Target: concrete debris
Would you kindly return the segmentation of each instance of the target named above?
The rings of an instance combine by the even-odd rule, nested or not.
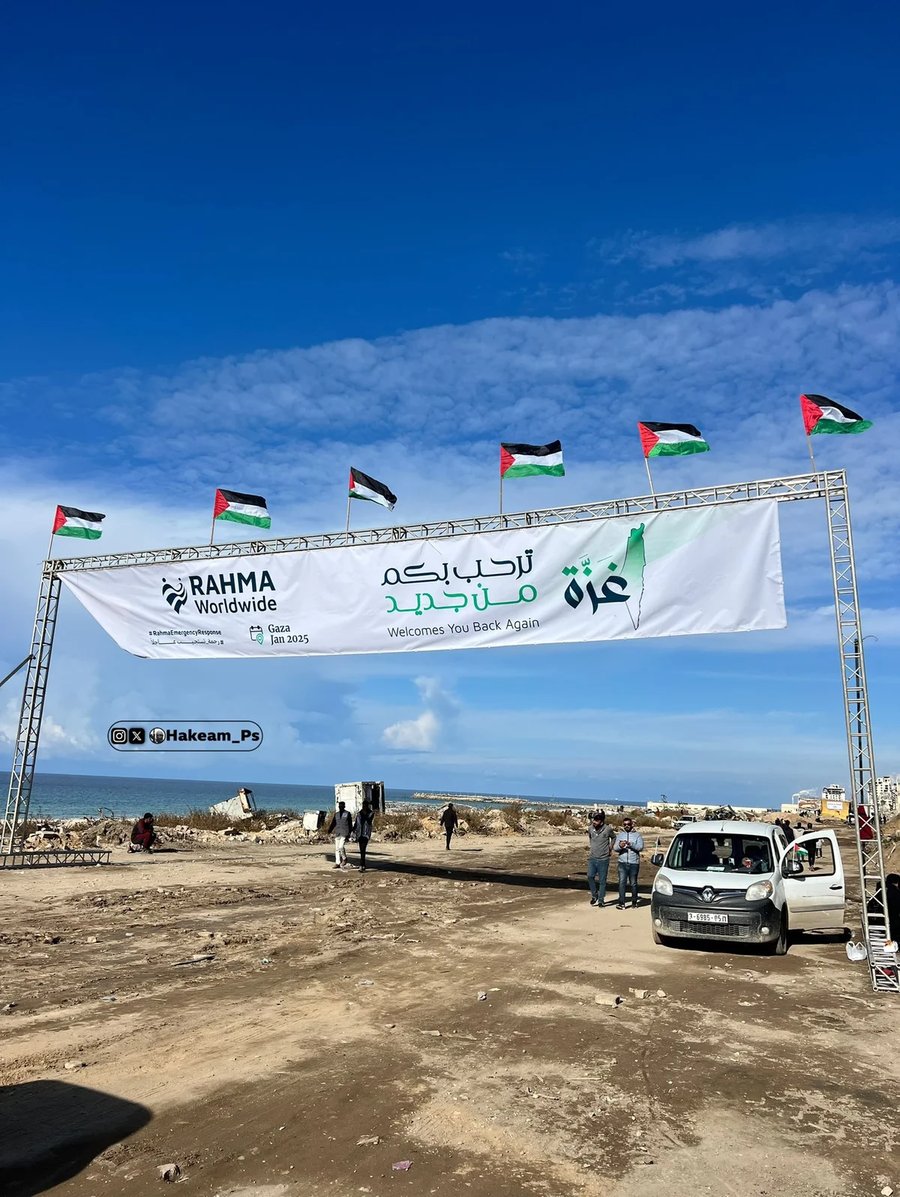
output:
[[[81,1060],[69,1060],[64,1063],[64,1069],[68,1071],[72,1071],[87,1067],[87,1064]]]
[[[634,997],[640,1000],[646,999],[649,995],[649,990],[632,988],[629,990],[634,996]]]
[[[392,1164],[392,1170],[397,1171],[408,1171],[412,1165],[412,1161],[408,1160],[402,1160]]]
[[[379,1144],[381,1141],[380,1137],[376,1135],[364,1135],[359,1137],[356,1146],[373,1146]]]
[[[442,1037],[442,1032],[439,1030],[422,1030],[421,1033],[435,1037]]]
[[[894,1191],[892,1187],[886,1184],[881,1190],[881,1197],[891,1197]]]
[[[12,1012],[17,1006],[17,1002],[9,1002],[0,1007],[0,1013],[8,1014]]]
[[[173,1162],[156,1167],[158,1179],[168,1182],[176,1182],[182,1175],[182,1169],[178,1163]]]
[[[668,996],[666,991],[662,989],[658,989],[656,992],[656,996],[660,998],[665,998]]]
[[[478,1001],[486,1001],[488,996],[486,991],[478,991],[477,998]]]

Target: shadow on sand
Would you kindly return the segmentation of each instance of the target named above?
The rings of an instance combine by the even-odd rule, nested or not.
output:
[[[383,857],[370,851],[367,856],[368,872],[395,873],[421,877],[430,877],[446,880],[491,883],[532,889],[573,891],[582,893],[587,901],[588,893],[586,870],[564,875],[551,875],[514,872],[500,867],[469,867],[467,863],[440,865],[436,863],[409,862]],[[606,895],[607,905],[616,903],[612,869]],[[466,851],[481,851],[481,849],[452,849],[446,856],[454,858]],[[650,884],[639,885],[639,892],[649,892]]]
[[[103,1151],[146,1125],[152,1118],[151,1112],[141,1105],[95,1090],[61,1081],[41,1080],[0,1087],[0,1192],[5,1197],[34,1197],[75,1176]]]

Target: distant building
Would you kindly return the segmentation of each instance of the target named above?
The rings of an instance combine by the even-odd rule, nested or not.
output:
[[[821,819],[846,820],[850,812],[850,805],[847,799],[845,788],[837,784],[833,784],[822,788],[819,812]]]
[[[900,776],[887,776],[875,778],[875,798],[882,816],[889,817],[900,812]]]
[[[823,819],[843,819],[853,812],[844,787],[835,783],[822,788],[821,792],[809,789],[799,791],[793,795],[790,804],[782,804],[782,812],[797,812],[804,816],[819,813]],[[875,800],[882,818],[890,817],[900,812],[900,776],[886,776],[875,778],[874,787]]]
[[[810,789],[802,790],[792,795],[791,803],[782,805],[782,813],[796,813],[803,818],[816,818],[822,820],[843,820],[847,818],[850,809],[844,786],[833,784],[823,787],[821,791]]]

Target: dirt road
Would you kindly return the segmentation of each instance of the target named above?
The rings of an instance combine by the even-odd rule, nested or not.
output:
[[[488,1197],[696,1197],[875,1195],[888,1185],[900,1191],[900,1010],[893,998],[872,995],[865,967],[848,963],[841,943],[807,940],[780,958],[722,949],[702,952],[653,947],[647,906],[625,912],[588,906],[582,843],[570,838],[464,840],[448,854],[437,841],[375,846],[367,874],[334,872],[320,848],[231,845],[220,850],[115,858],[113,867],[8,873],[3,876],[0,1005],[17,1004],[0,1018],[0,1191],[11,1197],[53,1190],[63,1197],[145,1196],[165,1188],[156,1168],[174,1161],[196,1197],[343,1197],[358,1193]]]

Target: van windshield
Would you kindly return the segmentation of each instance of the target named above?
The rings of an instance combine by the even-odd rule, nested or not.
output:
[[[773,869],[771,846],[768,838],[750,834],[719,834],[688,832],[676,837],[669,850],[665,866],[674,870],[712,872],[769,873]]]

